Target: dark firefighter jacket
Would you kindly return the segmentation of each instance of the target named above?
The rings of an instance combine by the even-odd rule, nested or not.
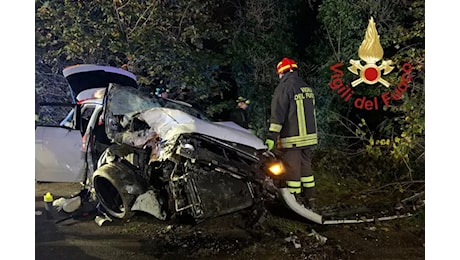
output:
[[[276,88],[273,96],[271,105],[270,132],[279,133],[280,139],[279,147],[283,148],[298,148],[317,144],[317,131],[315,105],[315,100],[313,91],[299,76],[297,71],[286,73],[281,79],[279,84]]]
[[[247,129],[250,128],[249,123],[248,115],[247,111],[241,108],[237,108],[233,110],[230,115],[230,120],[236,123],[242,127]]]

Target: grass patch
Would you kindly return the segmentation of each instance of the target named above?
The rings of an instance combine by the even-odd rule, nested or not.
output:
[[[290,233],[297,234],[305,234],[305,236],[308,232],[308,225],[304,222],[298,221],[291,219],[283,217],[275,216],[271,216],[264,222],[264,226],[277,233],[279,233],[283,234],[287,237]],[[293,215],[296,213],[292,213]]]
[[[345,177],[323,171],[315,172],[315,178],[317,193],[317,201],[318,205],[327,205],[341,203],[346,202],[348,205],[354,201],[359,201],[359,195],[361,192],[371,188],[368,183],[362,182],[352,177],[347,178]]]

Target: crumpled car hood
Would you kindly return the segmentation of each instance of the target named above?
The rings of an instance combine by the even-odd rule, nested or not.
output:
[[[266,146],[261,139],[251,133],[250,131],[230,122],[210,122],[199,119],[179,110],[166,108],[153,108],[144,111],[135,116],[139,119],[145,122],[164,140],[168,143],[173,142],[178,138],[180,134],[189,133],[197,133],[207,135],[222,140],[238,143],[252,147],[258,150],[261,149],[266,149]]]

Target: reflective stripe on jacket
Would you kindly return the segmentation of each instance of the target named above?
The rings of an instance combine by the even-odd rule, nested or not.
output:
[[[285,73],[281,79],[279,84],[276,88],[272,99],[270,125],[269,131],[280,133],[280,144],[282,148],[292,148],[309,146],[318,144],[315,106],[315,99],[313,91],[299,76],[297,71]]]

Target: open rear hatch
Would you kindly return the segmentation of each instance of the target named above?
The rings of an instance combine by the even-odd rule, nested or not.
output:
[[[67,67],[63,70],[63,74],[69,84],[71,91],[73,100],[76,102],[76,96],[84,90],[95,88],[104,88],[108,87],[109,83],[114,83],[127,86],[137,87],[137,77],[132,73],[123,69],[109,66],[105,66],[89,64],[79,64]]]

